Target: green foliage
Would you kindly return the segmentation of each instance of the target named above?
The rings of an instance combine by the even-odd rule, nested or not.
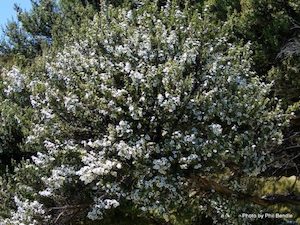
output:
[[[25,137],[29,130],[31,124],[32,110],[29,100],[29,94],[24,88],[24,82],[21,74],[19,70],[14,67],[9,71],[3,69],[1,74],[0,87],[1,94],[0,97],[0,118],[1,122],[0,135],[1,135],[0,142],[0,147],[1,165],[0,172],[3,173],[7,168],[5,167],[10,166],[10,171],[12,168],[12,160],[20,161],[24,157],[29,157],[31,154],[25,152],[33,152],[34,150],[25,148]],[[17,92],[13,92],[14,89]]]
[[[0,51],[1,55],[13,57],[24,62],[26,65],[31,63],[34,58],[41,55],[43,51],[47,49],[51,45],[58,47],[68,39],[68,34],[70,33],[70,29],[76,29],[80,23],[79,21],[84,20],[85,17],[92,17],[99,8],[99,1],[82,1],[76,0],[72,1],[32,0],[32,9],[29,11],[24,11],[16,5],[15,8],[18,18],[17,22],[13,21],[8,23],[5,30],[5,37],[0,45]]]
[[[256,70],[260,75],[264,75],[270,69],[272,65],[276,65],[275,60],[281,48],[292,36],[292,28],[294,24],[300,21],[299,5],[294,3],[291,1],[284,1],[278,0],[274,1],[264,0],[244,0],[242,1],[207,1],[207,5],[209,12],[215,16],[217,21],[227,21],[230,25],[231,29],[234,33],[235,38],[242,39],[245,41],[251,41],[253,45],[255,66]]]
[[[5,39],[0,46],[0,50],[2,54],[11,55],[22,55],[26,58],[31,59],[40,54],[43,48],[51,43],[52,39],[52,28],[56,22],[57,14],[57,8],[54,1],[50,0],[44,0],[36,1],[32,0],[32,10],[29,12],[24,11],[16,5],[15,8],[18,18],[18,22],[9,22],[5,30]]]

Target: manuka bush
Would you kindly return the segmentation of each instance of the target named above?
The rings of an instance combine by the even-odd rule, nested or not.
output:
[[[196,183],[211,178],[233,191],[247,191],[240,179],[241,173],[252,177],[265,169],[266,165],[272,158],[271,148],[281,143],[281,129],[284,117],[276,101],[268,97],[271,85],[261,81],[251,69],[251,43],[241,46],[229,42],[221,29],[210,24],[205,13],[190,9],[188,5],[182,10],[170,2],[161,7],[147,1],[141,1],[135,8],[123,7],[117,8],[109,7],[89,21],[82,24],[81,30],[74,30],[74,37],[60,50],[47,53],[39,62],[40,68],[24,73],[24,84],[30,94],[30,103],[35,112],[30,134],[26,137],[26,144],[33,147],[40,146],[40,151],[29,161],[23,163],[15,171],[13,188],[15,205],[8,216],[2,219],[4,224],[68,224],[68,221],[91,223],[96,220],[109,220],[111,216],[132,214],[136,216],[167,221],[171,224],[189,224],[207,215],[219,224],[224,220],[239,224],[237,215],[239,208],[238,199],[224,197],[222,192],[213,189],[208,192]]]

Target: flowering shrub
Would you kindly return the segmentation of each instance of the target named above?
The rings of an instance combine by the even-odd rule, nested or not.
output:
[[[90,220],[101,220],[113,210],[123,210],[127,207],[135,208],[142,215],[148,215],[178,224],[184,214],[193,212],[192,216],[182,222],[187,224],[206,213],[217,221],[238,219],[230,206],[236,199],[226,199],[213,190],[205,198],[190,185],[194,176],[204,177],[209,176],[220,180],[233,191],[245,188],[234,173],[227,173],[235,164],[241,172],[253,177],[265,169],[265,165],[272,158],[270,148],[281,143],[282,113],[276,101],[268,98],[271,85],[261,81],[251,69],[251,43],[241,46],[231,43],[221,29],[211,25],[204,14],[186,7],[183,11],[170,2],[161,7],[147,1],[142,1],[134,10],[127,7],[118,8],[108,7],[106,12],[96,16],[87,24],[82,24],[82,30],[74,31],[74,36],[61,50],[43,57],[41,64],[42,70],[24,73],[24,84],[30,93],[30,103],[34,109],[35,115],[30,133],[25,139],[29,146],[42,145],[41,151],[16,171],[16,179],[24,188],[16,191],[15,201],[17,208],[11,212],[11,217],[5,219],[4,224],[28,223],[33,219],[44,215],[42,223],[56,222],[69,215],[65,211],[75,209]],[[35,180],[22,177],[23,173],[34,174]],[[23,87],[18,79],[12,87]]]

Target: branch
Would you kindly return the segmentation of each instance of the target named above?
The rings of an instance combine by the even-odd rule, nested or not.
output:
[[[57,207],[52,207],[48,209],[49,212],[53,211],[62,210],[68,210],[82,208],[86,208],[90,206],[89,204],[81,204],[79,205],[68,205]]]
[[[292,195],[275,195],[262,197],[256,196],[254,196],[236,191],[234,191],[214,181],[210,180],[205,177],[203,177],[193,176],[192,178],[191,176],[192,187],[195,188],[198,193],[205,192],[213,190],[219,194],[224,196],[227,197],[235,198],[242,201],[248,201],[258,205],[264,206],[268,206],[278,204],[287,204],[300,205],[300,196]]]
[[[49,214],[51,212],[56,215],[54,220],[54,224],[61,224],[62,221],[70,221],[76,214],[82,210],[84,210],[90,206],[89,204],[80,204],[76,205],[69,205],[54,207],[49,208],[48,210]],[[54,213],[52,212],[55,211]]]
[[[285,148],[285,150],[295,149],[299,149],[300,147],[300,145],[293,145],[295,146],[290,146]]]

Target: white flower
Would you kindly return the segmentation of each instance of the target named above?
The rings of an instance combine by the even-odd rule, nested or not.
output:
[[[68,111],[75,112],[77,106],[79,106],[79,101],[78,97],[74,94],[70,94],[70,95],[64,97],[64,105],[67,110]]]
[[[158,98],[158,103],[161,104],[163,102],[164,98],[162,94],[158,94],[157,100]]]
[[[219,124],[213,124],[209,127],[211,127],[213,133],[218,136],[218,135],[222,134],[222,126]]]
[[[52,195],[52,191],[49,189],[45,189],[47,190],[41,191],[38,193],[42,196],[48,197]]]
[[[133,19],[132,18],[132,10],[130,10],[126,13],[128,14],[126,15],[129,20]]]
[[[128,62],[125,63],[125,69],[124,67],[125,72],[130,73],[131,69],[131,64]]]

